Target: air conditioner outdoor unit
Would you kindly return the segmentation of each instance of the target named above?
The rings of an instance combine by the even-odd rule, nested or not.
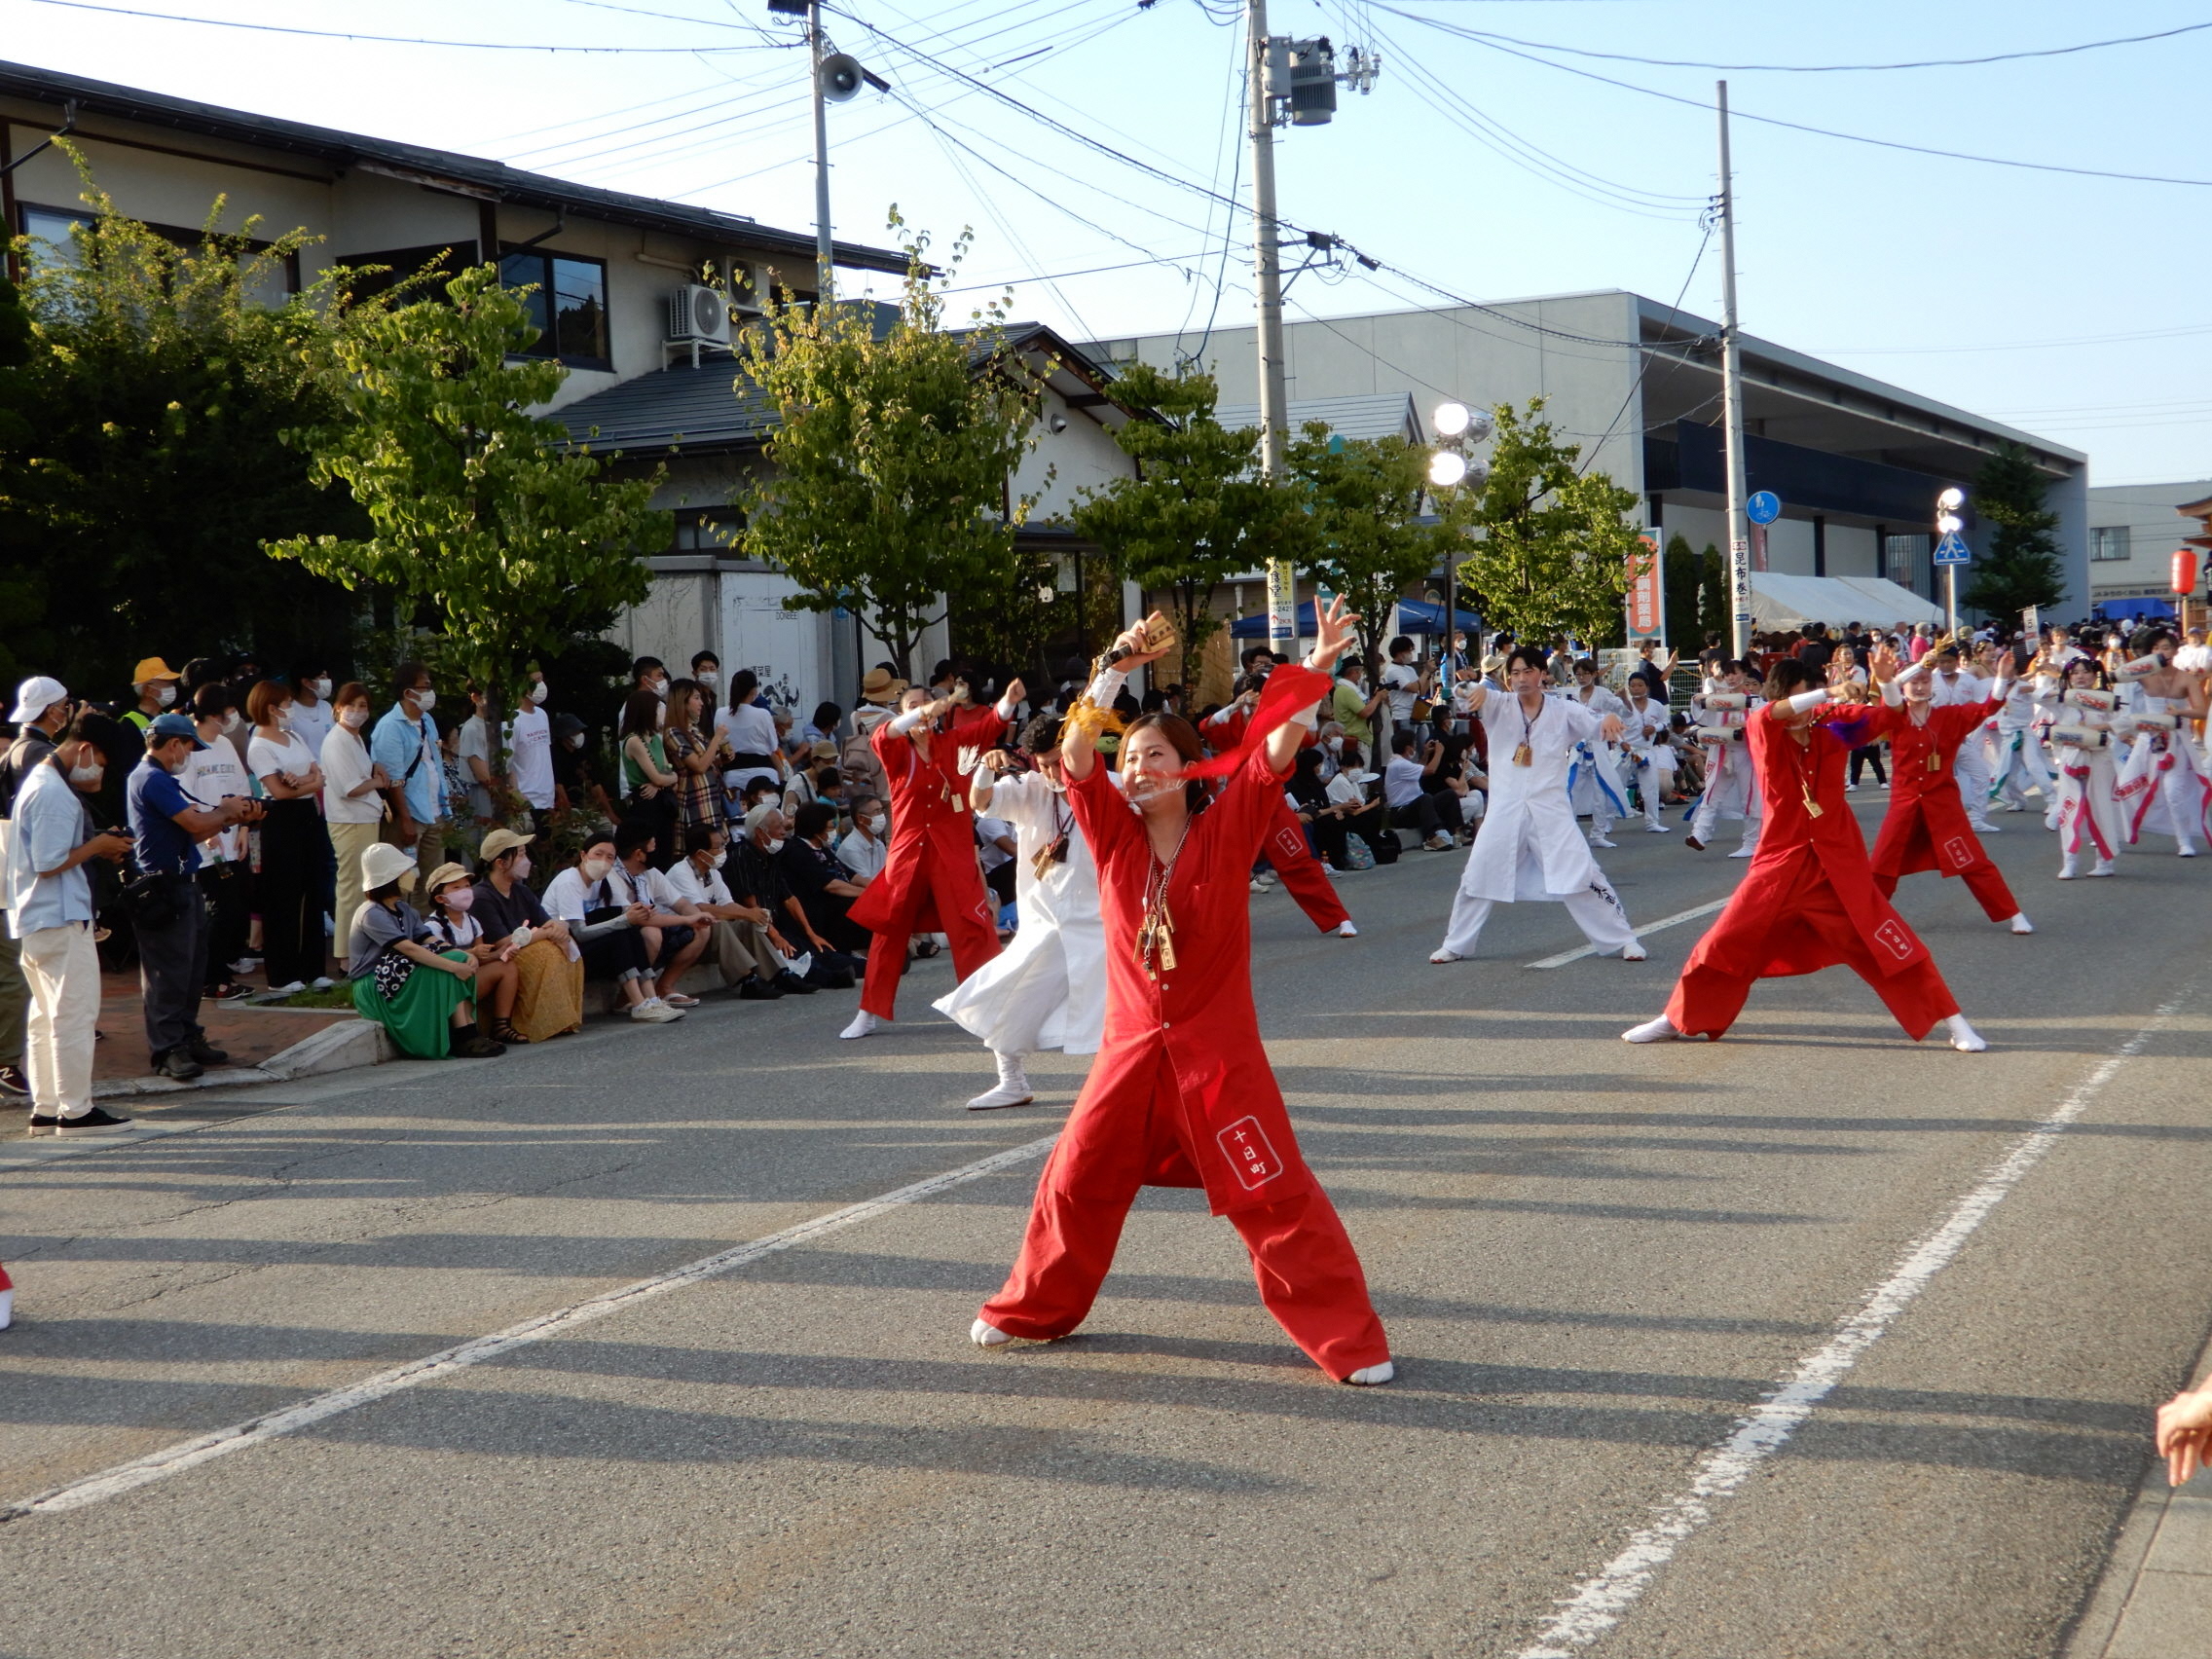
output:
[[[669,340],[675,343],[727,346],[730,336],[728,305],[723,294],[715,288],[696,284],[686,284],[674,291],[669,302]]]
[[[766,298],[772,288],[773,273],[768,267],[747,261],[732,261],[729,266],[729,301],[732,311],[742,314],[762,314],[766,308]]]

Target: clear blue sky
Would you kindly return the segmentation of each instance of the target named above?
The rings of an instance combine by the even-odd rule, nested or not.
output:
[[[1434,22],[1586,51],[1745,64],[1890,62],[2056,47],[2212,20],[2212,1],[2120,0],[2098,8],[1969,0],[1779,6],[1720,0],[1274,0],[1272,27],[1382,50],[1383,73],[1371,97],[1347,96],[1333,127],[1285,132],[1278,150],[1283,212],[1456,294],[1482,299],[1618,285],[1718,313],[1717,246],[1691,273],[1715,166],[1712,114],[1555,68],[1557,62],[1708,103],[1715,72],[1536,53],[1550,64],[1439,31]],[[2096,484],[2212,477],[2212,283],[2202,269],[2212,188],[2037,172],[1887,150],[1739,120],[1736,129],[1743,318],[1747,329],[2088,451]],[[837,232],[880,240],[889,203],[946,242],[964,225],[978,237],[968,278],[1014,282],[1016,311],[1084,337],[1190,328],[1194,345],[1209,317],[1249,318],[1245,227],[1208,199],[1053,131],[950,72],[954,68],[1171,177],[1235,195],[1240,48],[1228,0],[838,0],[830,37],[895,85],[831,110]],[[0,0],[0,56],[256,111],[475,153],[566,177],[810,227],[812,191],[801,58],[760,0],[471,0],[466,6],[416,0],[141,0],[144,10],[273,24],[473,41],[723,49],[586,56],[299,38]],[[1831,74],[1728,73],[1738,111],[1949,150],[2080,167],[2212,180],[2202,90],[2212,83],[2212,29],[2148,44],[1986,66]],[[1404,276],[1301,278],[1293,307],[1332,315],[1434,302]]]

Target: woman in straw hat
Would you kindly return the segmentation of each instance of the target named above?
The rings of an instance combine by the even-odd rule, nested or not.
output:
[[[384,1026],[403,1054],[424,1058],[492,1057],[505,1051],[473,1027],[478,964],[466,951],[438,949],[439,940],[401,896],[415,886],[418,863],[409,850],[379,842],[362,853],[362,879],[367,899],[354,919],[350,941],[349,970],[356,1012]]]

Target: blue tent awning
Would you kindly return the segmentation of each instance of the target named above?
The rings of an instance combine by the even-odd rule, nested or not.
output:
[[[1235,620],[1231,627],[1232,637],[1238,640],[1264,641],[1270,638],[1270,619],[1266,611]],[[1318,617],[1313,601],[1307,601],[1299,607],[1297,616],[1297,630],[1301,638],[1314,638],[1318,631]]]
[[[2106,620],[2156,620],[2173,621],[2175,614],[2172,605],[2166,599],[2156,597],[2136,597],[2096,602],[2091,608],[2101,613]]]
[[[1399,602],[1398,608],[1400,630],[1408,634],[1430,635],[1443,631],[1444,608],[1441,604],[1433,605],[1418,601],[1404,600]],[[1455,607],[1453,613],[1456,630],[1472,633],[1481,627],[1480,615]]]

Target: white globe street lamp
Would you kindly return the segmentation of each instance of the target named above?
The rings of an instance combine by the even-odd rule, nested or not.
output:
[[[1454,488],[1461,483],[1468,471],[1467,461],[1463,456],[1449,450],[1439,450],[1430,457],[1427,469],[1427,477],[1431,485],[1440,488]]]

